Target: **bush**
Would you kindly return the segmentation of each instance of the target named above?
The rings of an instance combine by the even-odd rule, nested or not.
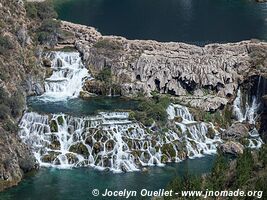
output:
[[[138,121],[142,122],[145,126],[149,126],[152,125],[153,121],[157,122],[160,125],[165,124],[168,116],[166,110],[169,104],[170,104],[170,100],[169,98],[165,96],[163,97],[158,96],[150,99],[145,98],[141,98],[141,101],[137,109],[137,111],[135,111],[135,117]]]
[[[43,21],[39,29],[38,30],[37,36],[38,40],[41,44],[47,44],[47,43],[51,45],[55,45],[57,42],[57,38],[59,33],[60,23],[59,21],[51,19],[47,19]]]
[[[259,153],[259,157],[261,161],[262,162],[264,167],[266,167],[267,165],[267,146],[265,143],[261,148],[260,152]]]
[[[248,149],[246,149],[243,154],[238,157],[237,162],[237,177],[236,184],[237,188],[238,188],[246,184],[246,183],[249,179],[251,175],[253,168],[254,163],[252,155],[250,150]]]
[[[187,172],[181,177],[177,177],[170,181],[166,188],[166,190],[173,190],[173,193],[179,193],[180,198],[177,198],[177,195],[173,195],[172,197],[164,197],[164,200],[175,199],[198,199],[195,197],[181,197],[181,191],[199,191],[202,189],[201,186],[201,178],[199,177],[189,175]]]
[[[108,50],[113,51],[117,50],[121,50],[123,49],[122,45],[119,41],[108,39],[101,39],[97,41],[94,45],[95,48]]]
[[[21,115],[22,113],[22,111],[24,107],[25,102],[23,94],[19,92],[16,92],[10,99],[9,103],[11,111],[11,113],[13,117],[17,117]]]
[[[8,118],[11,112],[10,108],[6,105],[4,104],[0,104],[0,119],[3,120]]]
[[[0,104],[7,104],[9,100],[8,95],[8,94],[3,87],[0,87]]]
[[[18,127],[15,123],[14,125],[14,122],[9,119],[5,120],[5,121],[3,125],[3,128],[7,131],[13,132],[13,133],[17,132],[19,128]]]
[[[14,48],[14,44],[13,44],[8,36],[4,36],[0,35],[0,54],[4,55],[8,53],[9,51],[10,50]]]
[[[228,164],[225,157],[224,156],[220,151],[219,153],[216,157],[215,161],[213,165],[211,174],[208,180],[208,187],[209,185],[210,189],[217,190],[222,190],[224,189],[225,177],[224,171],[225,173],[227,168],[228,168]]]
[[[97,74],[95,78],[98,80],[106,82],[110,82],[111,80],[112,75],[111,70],[111,68],[105,67]]]
[[[47,1],[43,2],[29,2],[25,4],[25,6],[26,12],[28,17],[33,18],[37,18],[37,17],[43,20],[51,18],[57,18],[57,14],[54,9],[53,3],[50,1]]]
[[[25,2],[25,7],[27,15],[29,18],[37,18],[38,14],[38,11],[36,7],[36,3],[31,3],[27,2],[26,4]]]

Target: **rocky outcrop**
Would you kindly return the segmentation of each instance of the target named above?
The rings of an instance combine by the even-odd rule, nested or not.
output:
[[[251,129],[250,127],[251,125],[244,123],[234,123],[236,124],[232,124],[228,129],[224,131],[222,135],[222,139],[232,139],[239,140],[239,139],[248,137],[250,129]]]
[[[231,154],[236,156],[242,154],[243,154],[244,146],[238,142],[228,141],[229,142],[224,143],[219,146],[219,149],[225,154]]]
[[[15,133],[11,134],[0,127],[0,149],[1,153],[0,158],[0,191],[4,190],[6,188],[16,185],[20,182],[23,177],[24,173],[26,173],[33,170],[37,166],[35,162],[35,160],[32,154],[26,145],[22,143],[16,135]]]
[[[215,110],[226,104],[231,96],[235,94],[239,83],[241,83],[252,70],[251,63],[251,50],[261,48],[267,50],[267,44],[263,42],[251,41],[245,41],[236,43],[220,44],[210,44],[203,47],[181,43],[176,43],[172,42],[166,43],[162,43],[154,41],[132,40],[128,40],[122,37],[112,36],[103,36],[93,28],[81,25],[74,24],[67,22],[62,22],[62,27],[64,30],[72,33],[74,37],[63,39],[62,44],[73,44],[82,54],[85,62],[94,76],[105,68],[110,68],[113,76],[113,82],[118,83],[121,87],[122,95],[131,96],[141,93],[149,96],[152,91],[174,95],[184,102],[207,111],[211,110]]]
[[[41,63],[40,59],[42,52],[41,48],[37,46],[32,40],[32,36],[29,32],[29,28],[34,28],[27,17],[23,1],[11,0],[2,0],[0,4],[0,90],[0,147],[0,192],[4,189],[18,184],[26,173],[32,170],[36,167],[34,157],[25,144],[21,142],[17,135],[17,124],[26,106],[25,101],[26,95],[31,95],[42,94],[43,90],[43,83],[44,71],[42,67],[40,67]]]

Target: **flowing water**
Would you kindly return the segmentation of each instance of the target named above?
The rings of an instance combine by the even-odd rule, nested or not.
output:
[[[238,122],[247,123],[253,125],[254,127],[249,133],[249,145],[247,145],[251,148],[259,148],[262,146],[263,142],[258,131],[255,126],[256,125],[256,121],[262,106],[262,100],[261,98],[264,94],[266,89],[265,88],[264,87],[262,91],[262,85],[265,87],[265,83],[262,77],[260,77],[259,76],[257,85],[256,90],[251,92],[251,96],[247,95],[243,95],[241,90],[239,87],[236,98],[233,104],[233,114],[235,115],[236,119]]]
[[[164,0],[55,0],[56,9],[60,19],[77,23],[96,27],[101,33],[111,35],[119,35],[131,39],[154,39],[160,41],[177,41],[201,45],[216,42],[231,42],[244,40],[254,38],[267,40],[267,3],[258,4],[253,0]]]
[[[187,158],[201,157],[205,154],[209,154],[216,153],[216,146],[221,142],[218,136],[212,139],[207,137],[209,128],[216,132],[211,125],[195,121],[193,117],[186,107],[178,105],[170,105],[167,110],[170,119],[177,117],[181,117],[181,122],[174,122],[175,129],[170,129],[160,133],[148,129],[138,122],[130,120],[128,112],[101,112],[97,115],[84,117],[74,117],[63,114],[40,115],[34,112],[25,113],[19,125],[21,129],[19,134],[23,141],[30,146],[41,166],[50,166],[60,168],[68,168],[86,166],[93,167],[100,170],[110,170],[114,172],[124,172],[138,171],[145,166],[163,166],[169,162],[179,162]]]
[[[217,145],[222,142],[217,131],[212,124],[196,121],[187,107],[177,104],[170,104],[166,111],[168,115],[167,129],[161,130],[156,130],[152,127],[148,128],[131,118],[129,112],[120,110],[134,109],[139,102],[124,99],[107,97],[97,97],[87,101],[76,99],[82,89],[83,82],[87,79],[92,79],[82,63],[78,53],[72,52],[65,53],[61,52],[53,52],[46,56],[51,59],[53,72],[50,78],[46,78],[45,93],[39,97],[33,97],[28,100],[28,110],[21,119],[19,135],[23,142],[29,145],[36,159],[42,168],[36,175],[25,180],[20,186],[0,194],[0,199],[17,199],[48,199],[91,199],[91,189],[97,188],[103,190],[108,187],[114,189],[134,189],[139,190],[143,188],[159,189],[165,188],[167,183],[176,175],[180,175],[187,171],[198,176],[210,170]],[[254,124],[258,102],[250,104],[244,110],[240,91],[234,103],[234,109],[239,121],[245,120]],[[259,141],[258,132],[251,133],[251,148],[260,147],[252,140]],[[40,197],[40,193],[47,194]],[[124,174],[120,172],[133,172]]]
[[[87,70],[83,64],[80,56],[78,52],[52,52],[47,55],[47,59],[51,60],[52,64],[51,68],[53,71],[51,76],[45,80],[45,92],[40,98],[41,100],[48,101],[63,100],[69,98],[73,98],[78,97],[83,85],[84,81],[91,78]]]

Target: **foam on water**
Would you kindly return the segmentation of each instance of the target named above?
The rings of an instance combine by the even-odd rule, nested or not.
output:
[[[201,122],[196,122],[186,107],[178,105],[170,105],[167,110],[169,115],[170,120],[177,128],[173,130],[169,129],[163,133],[157,133],[145,128],[142,124],[130,120],[128,112],[102,112],[95,116],[85,117],[74,117],[63,114],[42,115],[32,112],[25,113],[20,123],[21,130],[19,134],[23,141],[30,146],[41,166],[49,167],[68,168],[84,166],[90,166],[100,170],[110,170],[114,172],[126,172],[137,171],[144,166],[163,166],[168,162],[179,162],[187,158],[191,158],[200,157],[206,154],[216,153],[216,145],[222,141],[217,135],[212,139],[207,137],[208,129],[213,127],[209,124]],[[171,119],[177,116],[184,119],[179,123]]]
[[[82,89],[83,84],[86,79],[90,79],[92,77],[88,73],[88,71],[83,64],[80,56],[78,52],[50,52],[46,57],[51,60],[52,64],[51,67],[53,71],[52,76],[45,80],[45,92],[40,98],[44,100],[59,100],[78,97],[80,92]]]
[[[247,102],[243,102],[241,90],[239,89],[237,93],[237,96],[233,104],[233,112],[238,122],[247,122],[247,123],[255,125],[256,123],[256,119],[258,116],[257,111],[258,113],[258,109],[260,106],[260,100],[255,96],[252,97],[252,101],[250,104]],[[261,138],[260,139],[260,135],[256,128],[254,128],[249,132],[249,136],[248,140],[249,142],[248,147],[251,148],[259,148],[262,146],[263,142]],[[258,88],[259,90],[259,85],[261,84],[258,84]],[[260,83],[260,78],[259,81]]]

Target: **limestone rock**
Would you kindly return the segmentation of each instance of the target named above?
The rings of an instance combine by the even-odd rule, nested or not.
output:
[[[237,139],[248,137],[249,135],[250,128],[248,124],[242,123],[234,123],[236,124],[232,124],[228,129],[223,132],[222,137],[224,139],[239,140]]]
[[[231,154],[236,156],[242,154],[243,154],[244,146],[238,142],[229,141],[225,143],[224,143],[219,146],[219,148],[223,153],[227,154]]]
[[[141,92],[148,96],[154,91],[180,97],[191,95],[191,99],[185,98],[181,98],[184,104],[190,101],[190,105],[209,111],[213,111],[227,104],[229,98],[235,95],[238,85],[247,76],[251,66],[251,52],[258,48],[267,49],[267,43],[251,41],[244,41],[235,43],[219,44],[210,44],[203,47],[181,43],[173,42],[166,43],[148,40],[128,40],[122,37],[112,36],[103,36],[98,32],[94,28],[62,21],[62,28],[67,31],[73,33],[76,47],[81,53],[85,62],[93,74],[97,73],[107,66],[111,69],[115,83],[120,85],[123,96],[134,96]]]

